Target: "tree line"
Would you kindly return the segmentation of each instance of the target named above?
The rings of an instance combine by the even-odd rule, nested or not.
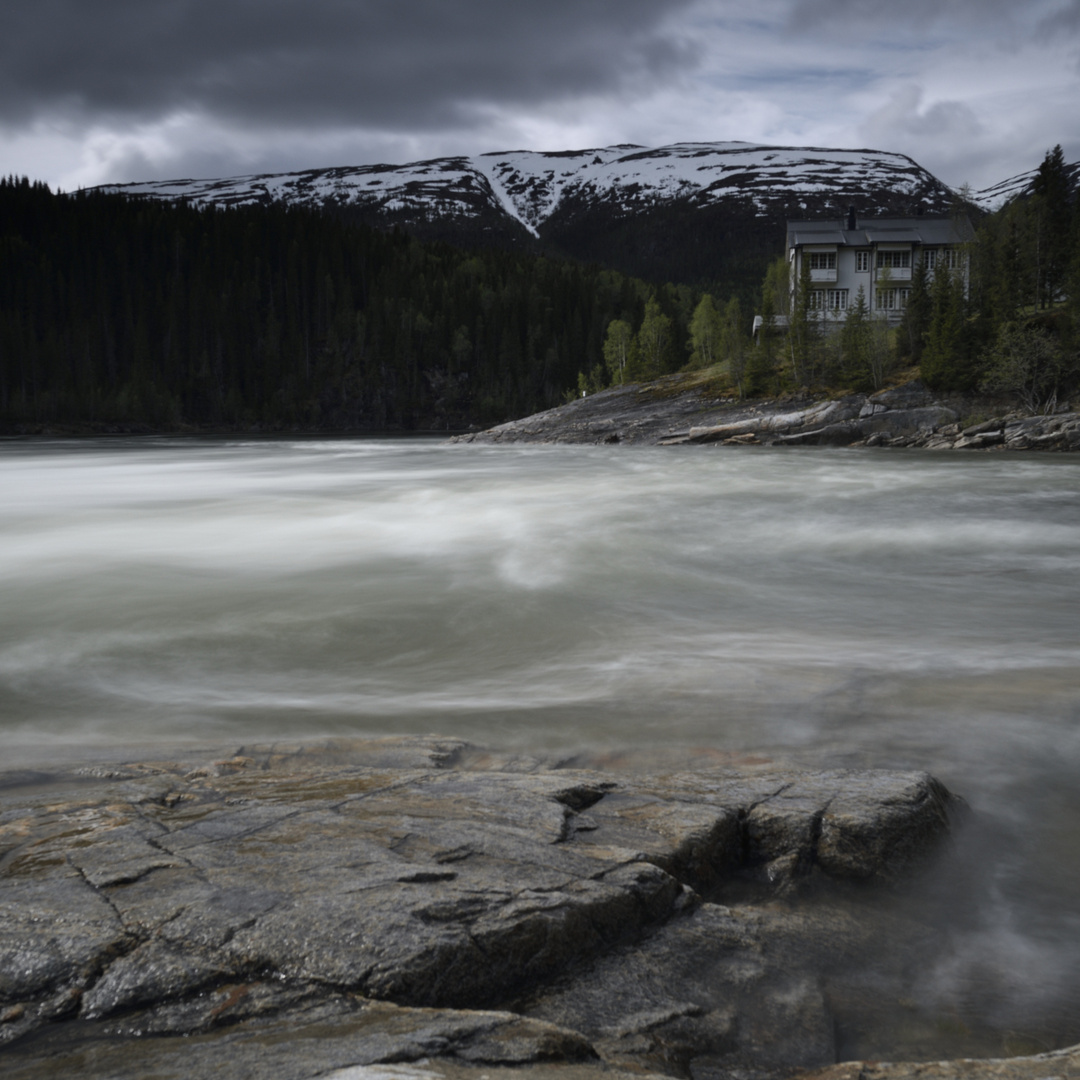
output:
[[[554,406],[575,386],[579,371],[602,365],[605,330],[614,321],[641,322],[651,298],[657,295],[681,335],[694,300],[687,289],[654,290],[641,281],[596,266],[493,249],[473,252],[341,221],[318,211],[279,206],[218,209],[99,193],[55,194],[44,184],[10,177],[0,181],[0,418],[6,430],[36,430],[52,424],[104,430],[220,429],[327,430],[447,429],[497,422]]]
[[[783,256],[768,267],[757,307],[767,329],[782,314],[788,331],[750,337],[752,312],[740,296],[723,299],[682,284],[653,285],[599,266],[494,248],[472,251],[341,220],[315,210],[272,206],[218,209],[92,192],[63,196],[24,178],[0,179],[0,425],[9,432],[63,424],[96,430],[226,429],[329,430],[455,429],[528,415],[582,393],[689,369],[708,369],[740,396],[753,397],[793,390],[871,390],[901,373],[918,373],[934,390],[1008,393],[1030,410],[1051,408],[1080,382],[1080,210],[1060,146],[1047,154],[1030,193],[979,219],[975,237],[958,269],[914,267],[904,319],[894,328],[871,313],[868,296],[857,296],[831,327],[811,308],[809,280],[791,285]]]

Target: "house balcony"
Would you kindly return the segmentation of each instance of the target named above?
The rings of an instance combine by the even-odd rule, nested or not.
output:
[[[887,268],[877,268],[875,278],[879,285],[884,280],[892,282],[910,282],[912,279],[912,269],[909,267],[891,267]]]
[[[811,269],[810,274],[811,282],[816,283],[835,283],[837,280],[837,270],[834,268],[830,269]]]

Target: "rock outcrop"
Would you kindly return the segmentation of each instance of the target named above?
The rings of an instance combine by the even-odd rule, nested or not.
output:
[[[735,445],[905,447],[930,449],[1067,451],[1080,449],[1080,413],[1067,411],[1031,416],[1009,413],[963,425],[961,401],[940,401],[918,381],[872,394],[855,394],[829,401],[804,398],[747,403],[715,396],[707,382],[695,383],[692,377],[673,376],[648,385],[613,388],[558,408],[484,431],[455,437],[456,442],[509,443],[520,442],[661,445],[710,444]]]
[[[837,1061],[837,1033],[862,1023],[850,973],[873,969],[899,998],[912,951],[931,949],[934,930],[895,905],[904,884],[941,848],[960,803],[935,780],[922,773],[793,770],[761,764],[654,775],[623,775],[488,755],[447,739],[405,739],[316,747],[246,749],[211,761],[183,760],[0,778],[0,1032],[7,1076],[142,1076],[209,1074],[306,1078],[394,1063],[435,1061],[440,1071],[477,1066],[650,1070],[669,1075],[780,1075]]]

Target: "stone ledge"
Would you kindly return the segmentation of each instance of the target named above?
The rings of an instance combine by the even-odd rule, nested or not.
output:
[[[164,1035],[196,1036],[226,1055],[290,1016],[291,1030],[322,1014],[329,1029],[363,1023],[368,1036],[412,1038],[436,1014],[475,1033],[493,1010],[502,1010],[499,1030],[525,1048],[513,1063],[573,1060],[679,1076],[719,1075],[732,1067],[771,1076],[835,1061],[837,1011],[858,1025],[861,1005],[844,980],[873,954],[880,977],[897,979],[913,950],[933,951],[934,930],[889,906],[943,846],[962,803],[924,772],[800,771],[759,761],[631,774],[561,766],[481,750],[446,739],[399,739],[300,747],[245,748],[214,757],[131,762],[33,778],[0,791],[0,1040],[9,1043],[5,1064],[32,1070],[72,1045],[166,1054]],[[468,1063],[470,1055],[449,1037],[427,1043],[424,1056]],[[416,1060],[394,1041],[386,1057],[361,1054],[334,1068]]]

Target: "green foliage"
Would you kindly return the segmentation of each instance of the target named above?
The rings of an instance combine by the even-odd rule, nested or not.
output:
[[[819,329],[816,314],[811,309],[812,285],[809,259],[804,257],[801,261],[799,278],[796,283],[789,320],[789,344],[793,379],[796,386],[809,386],[814,381],[816,364]]]
[[[790,276],[789,264],[785,256],[778,256],[769,265],[762,286],[762,311],[768,310],[772,317],[787,317],[789,312]],[[809,265],[806,272],[809,273]]]
[[[1059,143],[1046,155],[1034,179],[1031,200],[1037,237],[1038,305],[1043,308],[1051,306],[1058,298],[1064,286],[1069,267],[1072,215],[1070,184],[1061,147]]]
[[[673,320],[662,312],[659,302],[651,297],[646,304],[644,317],[636,336],[636,350],[632,360],[631,371],[635,379],[653,379],[670,370],[669,361],[673,348]]]
[[[861,285],[856,294],[855,302],[848,308],[839,334],[840,344],[840,358],[836,370],[841,382],[857,390],[869,391],[881,389],[884,385],[894,359],[892,332],[885,318],[870,312],[864,289]]]
[[[779,351],[782,334],[778,327],[782,318],[787,316],[789,291],[789,272],[786,257],[777,257],[769,266],[762,286],[760,307],[763,324],[757,343],[748,353],[743,375],[743,383],[746,395],[753,397],[774,393],[779,388],[781,376]]]
[[[897,334],[897,359],[918,363],[921,359],[925,337],[930,326],[932,311],[927,271],[921,259],[913,269],[910,295]]]
[[[712,367],[719,362],[721,340],[723,332],[723,317],[716,307],[712,294],[704,293],[701,298],[690,321],[690,340],[689,345],[691,352],[689,367],[695,369]]]
[[[986,391],[1011,394],[1029,412],[1050,412],[1057,404],[1059,393],[1066,379],[1077,375],[1075,358],[1070,362],[1061,346],[1048,331],[1043,328],[1004,324],[998,333],[980,388]]]
[[[738,391],[740,398],[744,397],[746,392],[746,370],[749,345],[740,302],[738,296],[733,296],[725,306],[723,314],[720,343],[720,357],[727,368],[728,374]]]
[[[847,309],[840,335],[840,355],[836,370],[839,377],[845,381],[858,381],[866,367],[870,347],[871,327],[871,317],[864,287],[860,286],[857,291],[854,303]]]
[[[925,336],[920,368],[923,379],[932,390],[948,389],[967,390],[974,386],[977,375],[970,361],[969,336],[967,332],[965,287],[962,273],[937,267],[930,292],[930,318]]]
[[[608,374],[610,385],[622,385],[627,379],[627,373],[633,366],[636,345],[633,330],[630,324],[625,319],[613,319],[608,325],[603,348],[603,355]]]

